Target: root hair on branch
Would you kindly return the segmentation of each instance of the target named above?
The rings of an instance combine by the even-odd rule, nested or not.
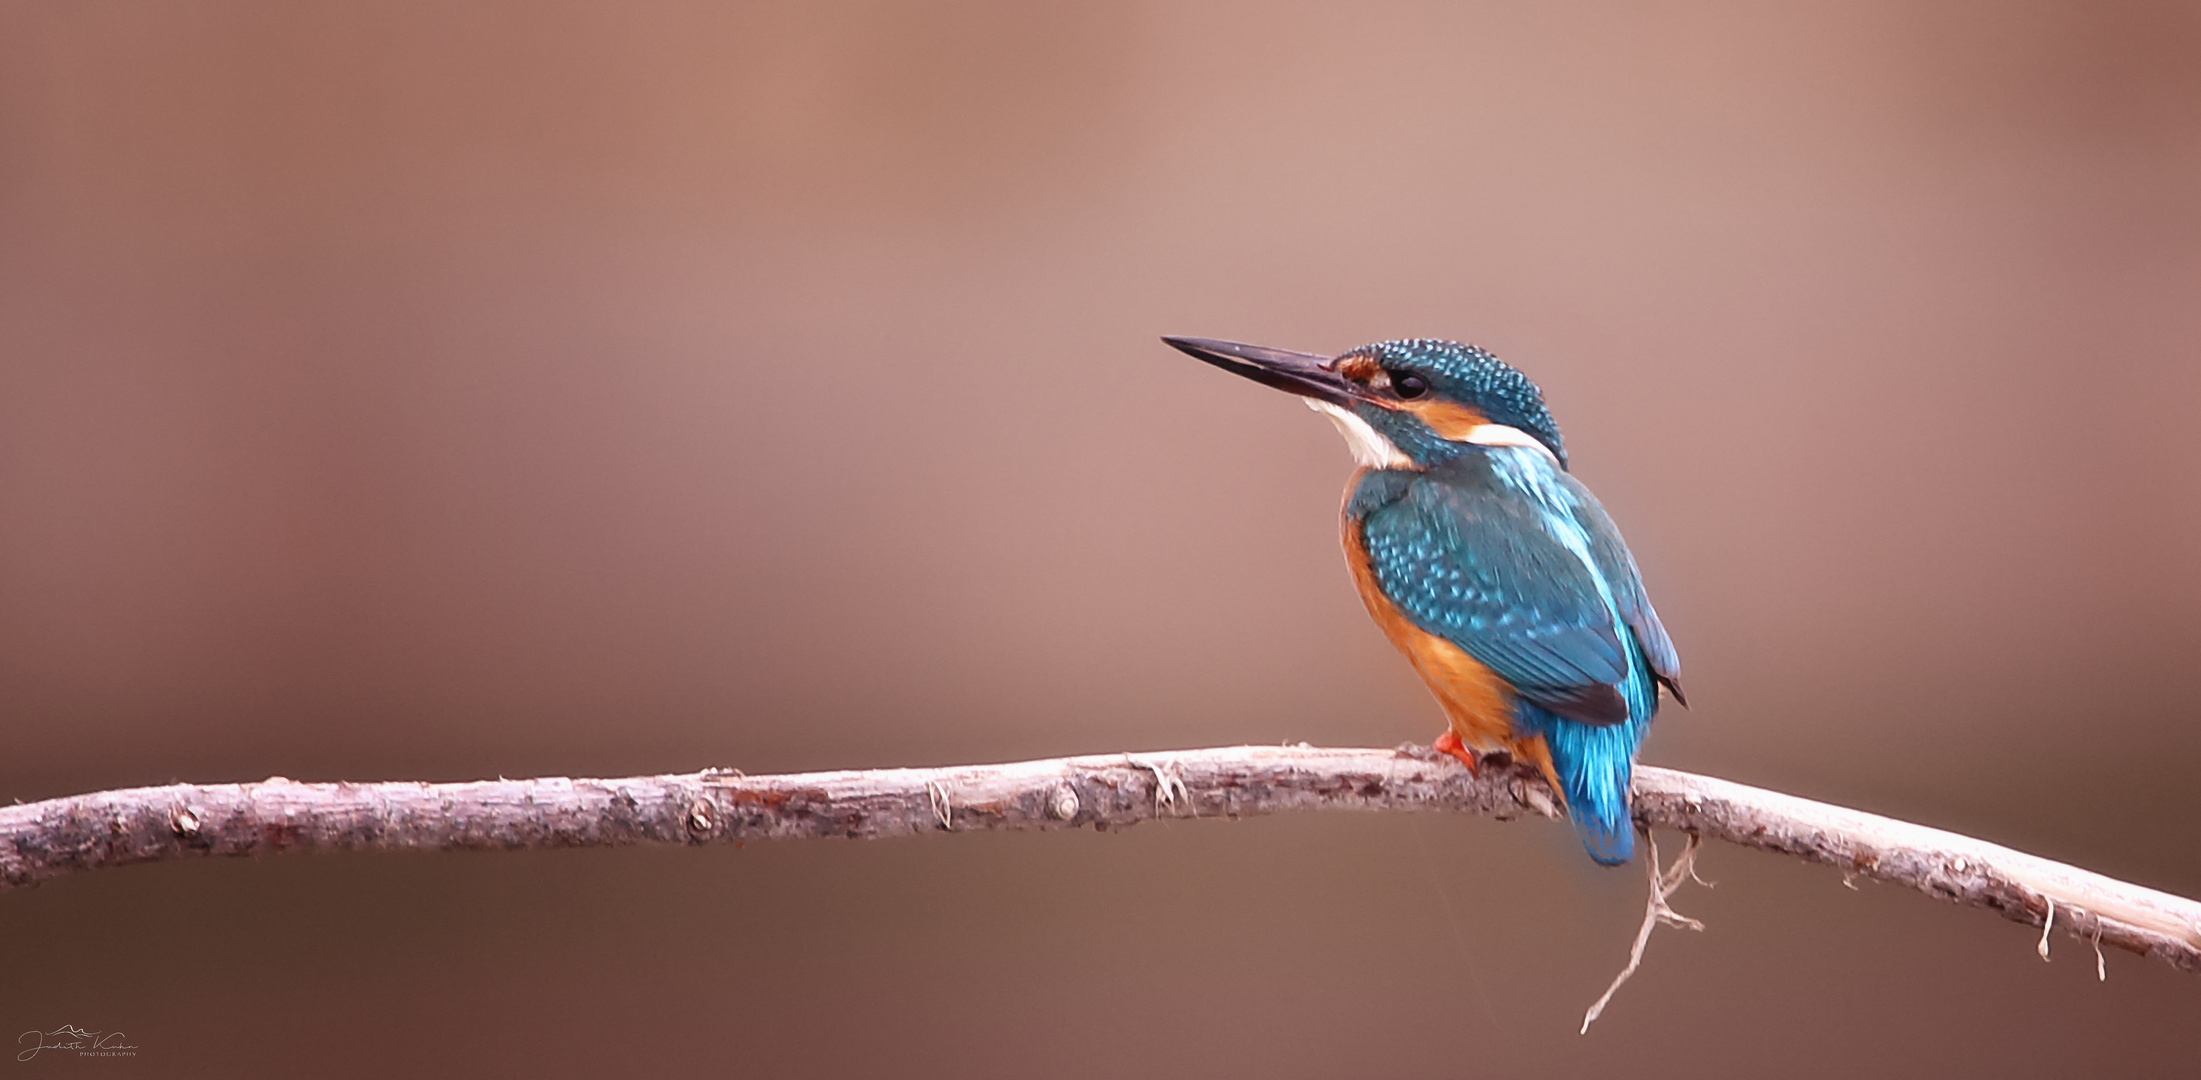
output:
[[[1672,867],[1662,874],[1656,839],[1647,828],[1642,831],[1648,847],[1646,862],[1649,885],[1649,898],[1644,919],[1632,947],[1629,961],[1605,992],[1587,1011],[1578,1034],[1585,1034],[1621,987],[1640,967],[1648,941],[1655,927],[1661,923],[1678,928],[1703,931],[1703,923],[1674,911],[1668,904],[1668,899],[1685,881],[1694,880],[1708,888],[1712,885],[1695,874],[1694,861],[1702,839],[1695,833],[1688,834],[1684,850],[1677,856]]]
[[[945,784],[937,780],[928,780],[925,785],[930,806],[942,829],[953,830],[953,809],[948,790]]]

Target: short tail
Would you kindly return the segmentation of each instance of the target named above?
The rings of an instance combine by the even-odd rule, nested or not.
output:
[[[1569,808],[1576,833],[1590,857],[1601,865],[1616,866],[1629,862],[1633,853],[1633,833],[1632,822],[1625,809],[1615,818],[1608,819],[1597,815],[1588,806],[1578,802]]]
[[[1562,721],[1552,724],[1546,734],[1574,828],[1589,855],[1601,865],[1616,866],[1629,862],[1633,854],[1634,834],[1630,802],[1631,759],[1642,728],[1626,724],[1595,727]]]

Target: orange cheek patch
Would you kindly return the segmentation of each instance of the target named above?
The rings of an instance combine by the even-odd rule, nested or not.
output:
[[[1489,423],[1487,417],[1472,408],[1446,401],[1419,401],[1402,403],[1404,408],[1416,415],[1439,437],[1451,441],[1463,441],[1468,439],[1473,429]]]

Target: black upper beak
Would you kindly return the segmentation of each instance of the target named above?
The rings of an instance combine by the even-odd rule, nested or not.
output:
[[[1260,346],[1199,338],[1163,336],[1165,343],[1195,358],[1261,383],[1302,396],[1340,405],[1367,394],[1361,387],[1337,374],[1330,366],[1332,360],[1328,357]]]

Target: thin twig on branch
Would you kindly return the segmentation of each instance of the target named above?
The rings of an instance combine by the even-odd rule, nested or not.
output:
[[[178,785],[110,791],[0,808],[0,888],[15,888],[79,871],[200,855],[254,855],[298,851],[506,849],[832,837],[860,838],[993,829],[1120,828],[1160,816],[1231,818],[1298,810],[1452,810],[1510,817],[1558,814],[1554,798],[1535,770],[1495,755],[1475,774],[1428,748],[1332,749],[1303,747],[1242,747],[1082,757],[963,767],[846,771],[748,777],[731,770],[620,779],[551,778],[460,783],[296,783],[277,778],[254,784]],[[1689,773],[1640,765],[1634,783],[1636,822],[1818,862],[2046,928],[2050,912],[2070,936],[2152,956],[2183,970],[2201,972],[2201,903],[1945,831]]]
[[[1647,910],[1626,965],[1596,1002],[1586,1012],[1578,1033],[1585,1034],[1624,984],[1640,969],[1649,939],[1659,924],[1697,931],[1705,929],[1701,921],[1679,914],[1667,902],[1685,881],[1695,878],[1694,861],[1702,839],[1693,834],[1688,837],[1683,851],[1676,859],[1671,869],[1662,871],[1656,842],[1646,829],[1645,836],[1647,851],[1644,859],[1649,883]]]

